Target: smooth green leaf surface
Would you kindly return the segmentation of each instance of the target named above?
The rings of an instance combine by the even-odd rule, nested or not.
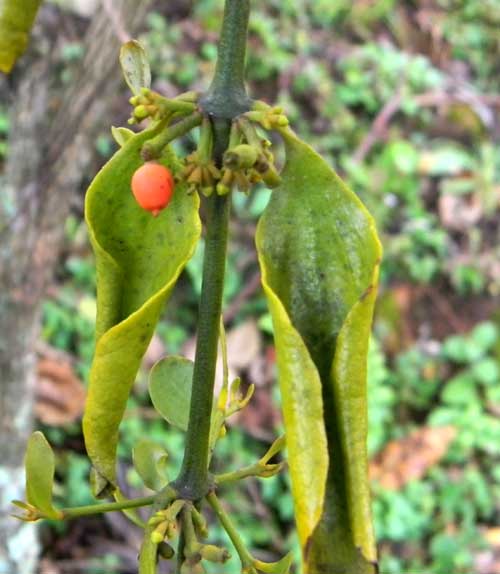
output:
[[[188,195],[185,184],[177,184],[172,201],[156,218],[139,207],[132,195],[130,185],[132,175],[142,163],[140,151],[144,142],[158,133],[162,126],[156,126],[132,137],[111,159],[96,176],[87,193],[86,200],[86,217],[91,242],[96,256],[97,284],[96,348],[90,375],[88,394],[83,423],[86,448],[95,470],[93,480],[96,493],[103,493],[109,483],[112,489],[115,483],[115,462],[119,425],[123,415],[129,393],[165,302],[168,298],[180,273],[193,252],[200,235],[199,200],[196,194]],[[181,168],[172,151],[168,150],[160,161],[175,173]]]
[[[28,442],[25,458],[26,480],[26,493],[28,503],[34,506],[41,511],[47,517],[56,519],[60,517],[60,512],[52,506],[52,496],[55,468],[55,460],[53,451],[43,434],[38,431],[32,434]]]
[[[194,364],[183,356],[170,356],[162,359],[155,364],[150,373],[149,382],[149,392],[153,405],[166,421],[180,429],[186,431],[188,426]]]
[[[375,570],[376,554],[371,519],[367,464],[366,359],[381,250],[372,218],[358,199],[320,156],[288,130],[284,133],[286,148],[286,164],[282,174],[282,184],[275,190],[258,226],[257,243],[263,284],[273,320],[281,392],[297,525],[303,553],[304,574],[372,574]]]
[[[166,477],[160,472],[158,463],[166,456],[166,451],[157,443],[147,438],[143,438],[137,442],[133,449],[133,463],[136,470],[146,486],[152,490],[159,491],[167,482]]]
[[[28,44],[29,36],[32,27],[38,10],[42,0],[0,0],[0,72],[9,73],[13,67],[16,61],[24,52]]]
[[[136,40],[131,40],[121,46],[120,55],[120,62],[125,80],[133,94],[139,94],[141,88],[149,88],[151,84],[151,73],[145,50],[141,43]]]

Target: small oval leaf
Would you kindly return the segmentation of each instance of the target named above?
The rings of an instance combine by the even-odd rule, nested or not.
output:
[[[171,424],[186,432],[188,425],[194,363],[182,356],[169,356],[156,363],[151,370],[149,381],[149,391],[152,402],[156,410]]]
[[[26,478],[26,491],[28,503],[40,510],[46,517],[56,519],[60,517],[60,512],[53,507],[52,502],[52,495],[55,467],[55,458],[52,449],[44,436],[41,432],[35,431],[31,436],[28,442],[25,458]]]
[[[157,443],[147,438],[143,438],[137,442],[133,449],[133,463],[136,470],[146,486],[153,491],[158,491],[168,483],[164,474],[160,472],[160,465],[164,468],[164,463],[167,455],[164,449]]]
[[[142,88],[149,88],[151,85],[151,73],[149,64],[145,50],[141,43],[136,40],[132,40],[122,45],[120,52],[120,62],[125,80],[133,94],[139,94]]]
[[[117,144],[122,148],[135,134],[135,132],[127,128],[123,127],[118,127],[112,126],[111,131],[113,137]]]

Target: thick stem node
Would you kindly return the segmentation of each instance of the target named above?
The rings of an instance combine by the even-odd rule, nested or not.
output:
[[[245,85],[245,62],[248,24],[250,6],[248,0],[226,0],[222,27],[219,44],[216,68],[212,83],[208,91],[200,100],[200,107],[208,115],[214,118],[232,119],[245,112],[251,108],[252,102],[246,92]]]

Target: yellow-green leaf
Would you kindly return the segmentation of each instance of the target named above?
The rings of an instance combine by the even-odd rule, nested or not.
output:
[[[164,474],[161,473],[159,467],[161,461],[166,459],[167,454],[161,445],[147,438],[142,438],[136,444],[133,449],[133,461],[134,467],[144,483],[148,488],[154,491],[158,491],[167,484],[167,480]]]
[[[152,402],[155,408],[167,422],[186,432],[188,426],[194,364],[187,358],[180,356],[168,356],[157,362],[151,370],[149,380],[149,391]]]
[[[151,73],[145,50],[141,43],[136,40],[130,40],[121,46],[120,55],[120,62],[125,80],[133,94],[139,94],[141,88],[149,88],[151,84]]]
[[[111,132],[113,137],[117,144],[121,147],[135,135],[135,132],[127,128],[123,127],[119,127],[111,126]]]
[[[367,427],[366,380],[366,359],[381,250],[372,218],[354,193],[350,191],[331,168],[313,149],[288,130],[284,132],[286,148],[286,164],[282,174],[282,184],[275,190],[258,226],[257,241],[263,284],[273,320],[281,392],[297,525],[303,554],[304,574],[372,574],[375,570],[376,553],[371,518],[367,466],[366,435]]]
[[[258,571],[267,574],[288,574],[292,565],[293,561],[293,554],[294,553],[290,552],[277,562],[271,563],[267,563],[257,560],[254,561],[254,564]]]
[[[53,507],[52,500],[52,496],[55,468],[55,458],[52,449],[44,436],[41,432],[35,431],[31,436],[28,442],[25,458],[26,480],[26,494],[28,503],[40,510],[46,517],[56,519],[60,518],[61,514],[58,510]]]
[[[41,0],[0,0],[0,72],[9,73],[13,67],[16,61],[24,52],[28,44],[29,35],[35,19]]]
[[[196,194],[188,195],[185,184],[177,184],[172,201],[156,218],[138,206],[131,192],[130,183],[133,173],[142,163],[140,151],[145,141],[156,135],[163,126],[157,124],[152,128],[130,138],[97,175],[87,192],[86,201],[86,217],[91,242],[96,256],[97,284],[96,348],[90,375],[90,381],[83,425],[86,447],[94,467],[94,489],[98,495],[115,486],[115,462],[119,425],[123,415],[130,390],[164,305],[170,294],[180,273],[192,255],[200,235],[199,200]],[[165,155],[160,161],[176,174],[182,168],[171,150],[166,150]]]

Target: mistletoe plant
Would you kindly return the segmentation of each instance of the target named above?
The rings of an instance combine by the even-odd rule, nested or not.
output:
[[[223,563],[230,557],[229,551],[205,542],[209,528],[204,515],[205,504],[211,506],[241,560],[241,572],[286,574],[291,568],[291,555],[275,563],[264,563],[251,556],[219,499],[226,483],[250,476],[265,478],[280,472],[284,463],[272,461],[285,445],[285,437],[278,438],[263,458],[251,466],[218,475],[211,472],[210,461],[217,441],[224,437],[226,419],[250,402],[252,387],[243,397],[239,392],[240,380],[229,381],[221,309],[231,198],[236,191],[248,193],[258,181],[275,190],[257,228],[256,242],[263,287],[273,320],[278,369],[295,512],[305,574],[372,574],[377,571],[367,474],[366,358],[381,252],[373,220],[355,194],[346,187],[329,165],[291,130],[282,109],[249,98],[245,90],[244,67],[250,0],[226,0],[217,64],[213,81],[206,94],[190,92],[169,99],[150,89],[150,72],[142,46],[133,40],[122,47],[121,60],[125,78],[133,92],[131,124],[149,123],[139,134],[124,128],[113,128],[113,135],[121,148],[95,177],[86,195],[86,218],[96,259],[98,300],[96,343],[83,426],[86,448],[93,466],[91,478],[95,496],[114,500],[86,507],[58,509],[51,502],[55,455],[39,431],[30,438],[26,456],[27,502],[18,502],[26,520],[71,518],[88,514],[120,510],[145,530],[138,564],[140,574],[154,574],[159,559],[176,559],[177,573],[204,572],[204,561]],[[152,496],[126,500],[117,485],[116,456],[120,425],[132,385],[163,308],[201,236],[200,202],[204,204],[205,249],[195,361],[169,355],[156,364],[150,373],[149,390],[154,407],[170,423],[185,431],[185,450],[181,472],[173,481],[167,478],[168,457],[160,445],[143,438],[133,449],[133,464]],[[197,127],[200,134],[197,150],[183,159],[177,156],[169,144]],[[280,173],[267,132],[276,132],[284,142],[286,162]],[[224,375],[221,391],[214,400],[214,376],[219,343],[223,351]],[[145,524],[133,509],[150,505],[150,517]]]

